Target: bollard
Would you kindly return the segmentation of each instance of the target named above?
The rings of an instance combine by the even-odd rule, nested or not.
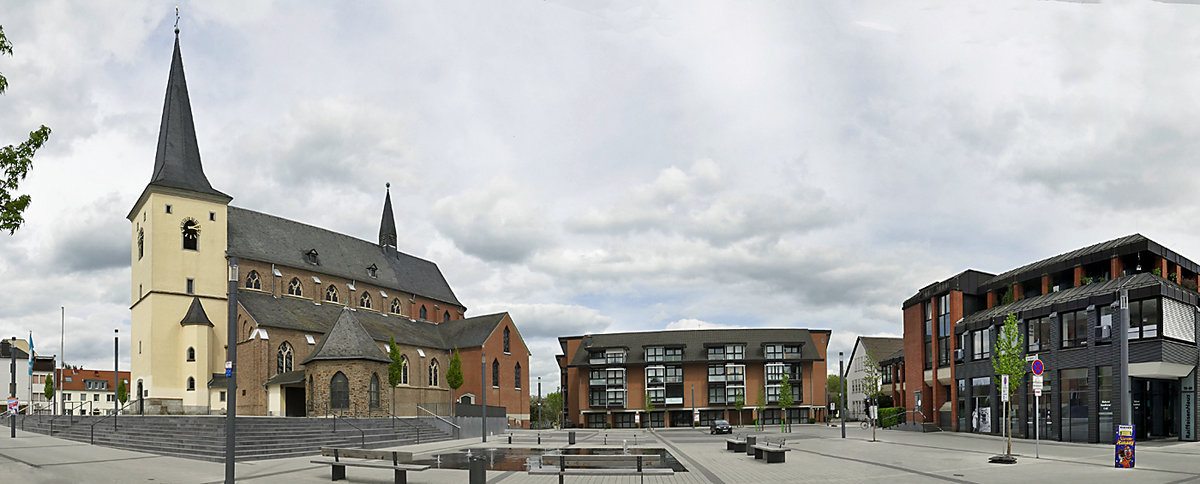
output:
[[[469,484],[486,484],[486,474],[485,459],[482,455],[470,457],[469,463]]]
[[[537,444],[540,445],[541,445],[541,436],[539,432],[537,435]]]
[[[512,444],[512,433],[508,434],[508,444]]]
[[[753,456],[755,453],[753,447],[756,443],[756,436],[746,436],[746,454],[749,456]]]
[[[605,434],[604,441],[604,445],[607,445],[607,434]]]
[[[569,431],[568,435],[569,437],[569,445],[574,445],[576,442],[576,438],[575,440],[576,435],[575,431]]]

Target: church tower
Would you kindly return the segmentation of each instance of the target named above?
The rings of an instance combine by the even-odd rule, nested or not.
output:
[[[151,180],[127,216],[131,223],[131,327],[131,397],[139,391],[146,402],[146,413],[208,413],[222,407],[217,388],[210,395],[208,383],[214,373],[223,372],[227,311],[227,210],[231,197],[213,188],[204,173],[196,138],[177,30]]]

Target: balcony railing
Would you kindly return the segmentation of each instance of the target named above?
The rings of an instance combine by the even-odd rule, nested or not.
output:
[[[726,380],[726,375],[710,375],[709,374],[707,382],[725,382]]]
[[[594,386],[605,386],[607,383],[607,379],[603,378],[598,378],[600,379],[589,379],[589,385]]]

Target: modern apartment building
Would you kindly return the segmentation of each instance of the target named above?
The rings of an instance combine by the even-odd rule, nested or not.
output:
[[[1130,392],[1132,400],[1131,416],[1139,440],[1158,439],[1196,440],[1195,403],[1195,370],[1198,365],[1197,334],[1200,265],[1137,233],[1051,257],[996,275],[969,270],[923,288],[903,303],[904,358],[902,379],[904,403],[918,421],[934,422],[946,430],[999,433],[1001,398],[994,383],[991,359],[1004,319],[1012,313],[1018,320],[1027,356],[1042,360],[1045,370],[1042,396],[1036,401],[1028,374],[1012,400],[1013,435],[1032,437],[1038,424],[1041,438],[1080,442],[1113,442],[1114,423],[1122,421],[1120,394]],[[1127,328],[1129,376],[1120,377],[1119,335],[1112,328]]]
[[[631,428],[639,426],[670,427],[691,426],[695,415],[699,418],[698,424],[707,426],[712,420],[725,419],[735,424],[749,424],[757,417],[768,423],[779,423],[784,415],[778,401],[785,374],[794,403],[786,412],[791,422],[825,421],[826,352],[830,330],[786,329],[740,329],[636,332],[559,337],[562,354],[557,356],[561,371],[565,423],[570,426],[593,428]],[[757,416],[754,409],[760,397],[766,409]],[[738,400],[744,402],[743,411],[737,411]]]

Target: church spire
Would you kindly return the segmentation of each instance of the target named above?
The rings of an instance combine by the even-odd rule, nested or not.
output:
[[[397,233],[390,196],[390,183],[386,183],[387,193],[385,199],[381,223],[379,231],[379,245],[383,247],[391,247],[395,248],[397,244]]]
[[[165,98],[153,174],[150,185],[185,190],[223,198],[227,202],[232,198],[212,188],[204,173],[200,157],[180,51],[177,28],[173,55]]]

